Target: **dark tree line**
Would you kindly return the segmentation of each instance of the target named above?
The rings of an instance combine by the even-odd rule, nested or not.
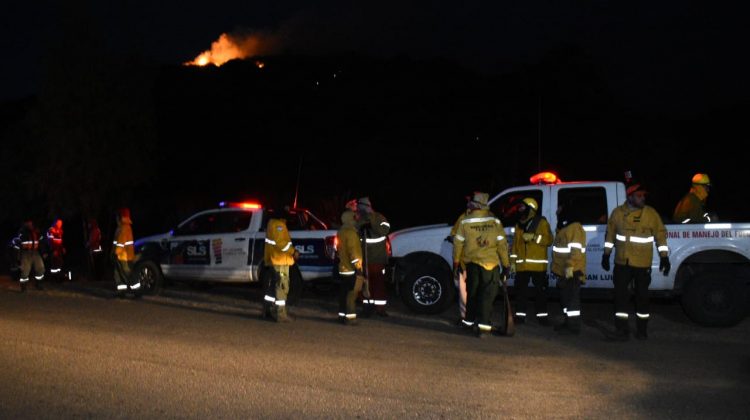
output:
[[[627,168],[650,184],[656,208],[667,209],[686,191],[691,174],[701,170],[720,180],[733,178],[732,167],[712,154],[692,155],[680,152],[689,141],[710,139],[709,147],[722,147],[721,139],[736,131],[747,106],[738,104],[689,118],[645,113],[625,107],[613,93],[598,58],[573,45],[560,45],[538,61],[523,63],[505,74],[481,73],[444,59],[374,58],[351,53],[322,56],[283,55],[230,62],[219,68],[153,64],[136,54],[113,53],[102,40],[95,25],[74,4],[47,50],[42,88],[35,97],[0,105],[2,193],[8,203],[0,208],[5,233],[16,229],[22,217],[31,216],[46,224],[56,215],[78,223],[92,216],[107,224],[116,208],[125,204],[134,210],[136,237],[167,230],[188,215],[224,200],[260,199],[269,205],[290,205],[298,188],[298,202],[335,223],[344,201],[367,194],[396,228],[434,222],[451,222],[465,205],[463,197],[475,189],[496,193],[509,186],[527,183],[530,175],[540,169],[556,169],[565,180],[619,179]],[[261,70],[255,64],[257,59],[267,63]]]

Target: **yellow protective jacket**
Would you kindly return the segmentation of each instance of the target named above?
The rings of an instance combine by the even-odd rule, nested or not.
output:
[[[132,228],[132,222],[130,218],[125,217],[118,218],[117,228],[114,235],[115,240],[113,242],[115,255],[118,261],[123,261],[127,262],[135,260],[135,257]]]
[[[270,219],[267,224],[264,251],[264,262],[266,266],[279,265],[294,265],[294,247],[284,219]]]
[[[673,214],[673,220],[677,223],[707,223],[711,221],[705,209],[704,203],[707,196],[703,187],[699,186],[694,186],[689,193],[685,195],[677,205]]]
[[[362,270],[362,250],[360,238],[354,219],[354,213],[347,210],[342,215],[342,225],[337,234],[338,238],[338,244],[337,249],[339,257],[339,274],[344,275],[354,275],[356,270]]]
[[[542,215],[529,219],[526,223],[519,223],[516,225],[510,258],[511,262],[515,262],[517,271],[528,271],[539,272],[546,271],[548,262],[547,255],[547,248],[552,244],[553,238],[550,226],[547,220]],[[523,233],[531,233],[535,236],[528,242],[523,239]]]
[[[584,275],[583,279],[585,283],[586,255],[585,256],[586,247],[586,234],[582,225],[578,222],[573,222],[562,228],[557,231],[554,240],[552,250],[552,272],[560,277],[566,277],[566,270],[571,274],[576,271],[580,271]]]
[[[626,202],[613,210],[608,221],[604,247],[604,255],[610,255],[614,246],[615,250],[615,263],[640,268],[646,268],[651,267],[654,242],[661,257],[668,257],[667,231],[658,213],[651,206],[646,206],[642,209],[631,208]]]
[[[458,218],[451,229],[450,234],[451,237],[455,237],[457,231],[460,226],[461,222],[466,218],[469,213],[468,209],[458,217]]]
[[[492,270],[500,264],[504,267],[509,267],[508,247],[502,223],[486,209],[472,211],[461,220],[454,238],[454,248],[453,257],[454,263],[474,263],[480,265],[487,270]]]

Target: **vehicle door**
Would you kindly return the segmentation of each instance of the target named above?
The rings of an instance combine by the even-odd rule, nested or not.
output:
[[[601,259],[608,218],[607,195],[607,189],[603,186],[569,187],[560,187],[555,197],[554,204],[556,209],[558,204],[565,204],[572,210],[574,215],[583,226],[586,233],[586,274],[587,280],[584,287],[591,288],[611,288],[612,273],[603,271],[601,267]],[[557,222],[556,212],[552,212],[554,220],[551,221],[554,232]]]
[[[193,216],[179,225],[172,233],[168,241],[168,256],[162,267],[164,274],[169,277],[199,280],[212,278],[211,260],[211,242],[216,220],[216,212],[203,212]]]
[[[229,281],[249,281],[249,268],[248,264],[250,240],[248,231],[253,212],[241,209],[221,209],[197,214],[181,224],[174,231],[169,241],[169,253],[167,261],[162,267],[167,276],[196,280],[202,280],[218,282]]]
[[[250,260],[253,236],[250,230],[250,224],[254,212],[246,209],[227,209],[218,213],[211,240],[212,264],[214,281],[241,282],[249,282],[251,274]]]

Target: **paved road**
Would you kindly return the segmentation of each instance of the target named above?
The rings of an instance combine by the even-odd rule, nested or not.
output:
[[[135,300],[114,299],[107,285],[96,283],[61,284],[20,295],[7,279],[0,279],[0,418],[401,418],[747,418],[750,411],[750,320],[728,329],[706,329],[690,324],[675,304],[662,302],[654,306],[650,340],[621,343],[606,341],[601,331],[609,326],[610,303],[587,303],[583,306],[585,323],[582,335],[559,337],[551,329],[532,324],[520,326],[516,336],[477,339],[452,326],[453,313],[430,317],[412,315],[397,305],[391,309],[392,317],[363,320],[359,326],[345,327],[335,322],[333,297],[307,297],[293,311],[295,323],[280,325],[260,320],[259,293],[254,289],[222,288],[198,292],[184,287],[168,290],[166,295]]]

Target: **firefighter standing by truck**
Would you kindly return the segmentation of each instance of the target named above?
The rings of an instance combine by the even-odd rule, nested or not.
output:
[[[387,244],[387,236],[390,231],[390,225],[387,220],[381,213],[374,211],[369,197],[363,197],[357,201],[358,219],[357,224],[361,233],[361,237],[364,242],[364,252],[367,283],[369,290],[369,298],[364,298],[363,316],[370,316],[373,311],[380,316],[388,316],[386,309],[387,299],[387,293],[385,279],[385,268],[388,261]]]
[[[651,282],[651,265],[654,243],[660,256],[659,270],[666,276],[670,270],[670,263],[668,258],[667,231],[658,213],[652,207],[645,205],[647,190],[639,183],[632,183],[626,189],[627,201],[613,210],[608,221],[601,266],[607,272],[610,268],[610,255],[615,248],[615,264],[613,275],[615,294],[615,316],[616,338],[626,341],[629,337],[629,316],[627,311],[630,284],[634,282],[636,315],[636,339],[647,339],[647,325],[650,317],[648,289]]]
[[[337,249],[339,258],[338,272],[341,280],[339,291],[339,310],[338,315],[339,321],[346,325],[356,324],[356,299],[360,292],[364,283],[361,240],[357,230],[356,213],[348,209],[341,214],[342,225],[337,233],[338,243]]]
[[[546,218],[541,215],[538,204],[533,198],[529,197],[523,199],[519,209],[521,216],[515,227],[514,238],[510,257],[511,265],[511,272],[515,272],[515,279],[514,286],[516,293],[515,315],[514,319],[516,323],[524,323],[527,315],[527,293],[529,280],[533,284],[535,291],[535,311],[537,321],[543,325],[548,325],[547,296],[549,283],[547,275],[547,250],[552,243],[553,238],[549,223]]]
[[[129,289],[134,292],[136,297],[140,297],[141,291],[139,281],[133,282],[131,277],[132,267],[135,257],[132,227],[132,223],[129,208],[122,208],[118,210],[117,221],[117,227],[114,236],[112,255],[115,268],[114,273],[114,278],[118,297],[124,297],[127,290]]]
[[[712,221],[708,213],[705,209],[705,205],[709,194],[709,190],[711,186],[710,180],[708,175],[704,173],[698,173],[693,176],[691,189],[681,200],[677,205],[673,214],[673,221],[677,223],[708,223]]]
[[[277,322],[290,322],[292,318],[288,317],[286,301],[289,291],[289,276],[290,268],[295,262],[296,250],[293,245],[284,219],[272,219],[267,223],[264,251],[264,264],[271,269],[265,292],[263,310],[263,317],[269,316]]]
[[[32,268],[35,275],[35,285],[38,290],[43,290],[42,281],[45,271],[44,263],[39,251],[41,235],[34,225],[32,219],[26,219],[20,229],[18,236],[13,240],[13,247],[19,250],[20,266],[20,286],[21,292],[25,292]]]
[[[467,275],[467,301],[466,322],[474,323],[477,336],[481,337],[492,331],[490,320],[492,307],[502,282],[506,282],[510,264],[507,243],[504,230],[501,222],[488,211],[488,194],[480,192],[475,192],[470,203],[471,211],[461,222],[454,239],[454,250],[453,255],[454,271],[461,272],[464,264]],[[503,269],[502,274],[499,268],[501,264]]]
[[[564,203],[558,206],[557,215],[557,228],[553,245],[552,273],[555,277],[560,294],[560,302],[563,314],[563,322],[554,327],[556,332],[580,334],[581,305],[580,300],[580,286],[585,283],[586,252],[586,233],[574,212],[572,204]]]

